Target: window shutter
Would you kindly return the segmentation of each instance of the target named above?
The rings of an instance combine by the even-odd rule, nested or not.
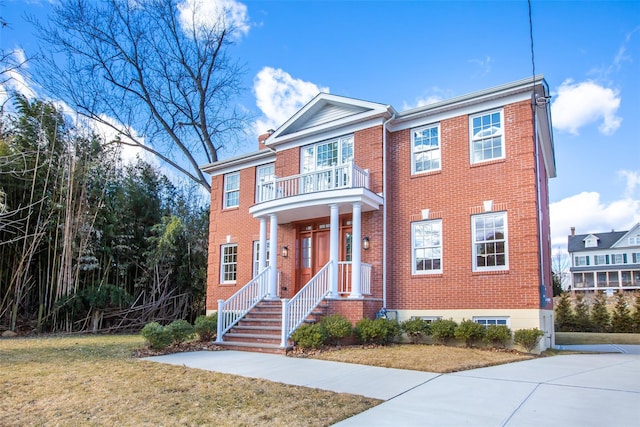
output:
[[[590,258],[589,256],[585,256],[586,260],[586,265],[589,266],[590,264]]]
[[[608,255],[606,255],[606,264],[609,265],[610,263],[610,256]]]
[[[623,263],[626,264],[627,264],[627,255],[625,252],[623,255]]]

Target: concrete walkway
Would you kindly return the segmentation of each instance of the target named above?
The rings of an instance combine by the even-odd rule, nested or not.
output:
[[[555,356],[449,374],[441,374],[393,369],[265,354],[230,351],[182,353],[146,358],[148,360],[320,389],[361,395],[384,400],[382,404],[337,424],[341,426],[554,426],[640,426],[640,347],[631,346],[625,354],[584,354]]]

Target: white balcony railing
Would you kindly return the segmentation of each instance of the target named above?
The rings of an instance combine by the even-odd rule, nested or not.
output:
[[[263,182],[258,185],[258,198],[257,203],[304,194],[332,190],[350,188],[369,188],[369,174],[368,170],[364,170],[353,164],[353,161],[346,164],[325,169],[318,171],[281,178],[274,177],[273,180]]]
[[[352,289],[352,262],[340,261],[338,264],[338,293],[343,294],[349,294]],[[371,293],[370,289],[371,275],[371,264],[365,263],[361,263],[361,293],[364,295],[370,295]]]

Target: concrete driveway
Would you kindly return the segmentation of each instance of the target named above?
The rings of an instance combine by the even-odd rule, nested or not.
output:
[[[146,358],[151,361],[168,363],[296,385],[367,396],[385,400],[382,404],[337,424],[341,426],[595,426],[640,427],[640,349],[633,346],[624,353],[562,355],[449,374],[441,374],[383,368],[264,354],[229,351],[185,353]]]

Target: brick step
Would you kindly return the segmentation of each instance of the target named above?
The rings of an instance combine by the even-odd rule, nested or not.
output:
[[[238,322],[238,326],[260,326],[277,327],[281,327],[282,322],[281,319],[262,319],[264,318],[250,319],[244,318]]]
[[[228,350],[245,351],[254,352],[258,352],[274,354],[286,354],[287,350],[292,347],[285,348],[281,348],[279,344],[254,343],[236,342],[223,342],[223,343],[216,344]]]
[[[281,339],[282,338],[278,335],[249,334],[228,333],[224,335],[224,342],[241,342],[254,344],[257,343],[273,344],[276,345],[280,343]]]
[[[268,335],[281,334],[281,326],[256,326],[236,325],[227,333],[250,333]]]
[[[280,312],[260,312],[252,311],[248,313],[247,313],[244,318],[247,319],[255,319],[259,318],[272,319],[281,319],[282,317],[282,313]]]

